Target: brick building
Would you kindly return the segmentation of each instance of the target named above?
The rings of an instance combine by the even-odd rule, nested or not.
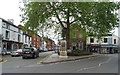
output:
[[[39,35],[31,34],[31,46],[36,48],[40,48],[40,47],[42,44],[41,37]],[[24,26],[20,25],[17,27],[21,28]],[[29,32],[28,31],[28,33],[29,33]]]
[[[49,50],[47,51],[51,51],[54,50],[55,44],[55,42],[51,39],[46,38],[46,48]]]
[[[73,49],[85,50],[86,44],[86,38],[84,34],[85,33],[79,30],[75,30],[71,35],[70,40],[70,49],[74,50]]]
[[[43,45],[42,44],[41,37],[38,35],[33,35],[32,38],[32,46],[36,48],[41,48],[39,47]]]

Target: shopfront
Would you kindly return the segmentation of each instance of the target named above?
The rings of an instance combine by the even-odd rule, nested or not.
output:
[[[101,53],[108,53],[112,54],[113,53],[117,53],[118,51],[118,46],[116,45],[103,45],[99,46],[101,47]]]
[[[15,49],[19,49],[23,48],[23,44],[21,43],[10,41],[3,41],[3,49],[8,51],[9,52]]]
[[[117,53],[118,51],[118,46],[116,45],[87,45],[87,50],[91,52],[100,53],[104,53],[108,54],[108,53],[112,54],[113,53]]]

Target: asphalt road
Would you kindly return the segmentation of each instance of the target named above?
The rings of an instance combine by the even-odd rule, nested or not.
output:
[[[40,57],[36,59],[23,59],[20,57],[9,57],[8,61],[4,63],[3,62],[2,72],[5,73],[118,73],[118,54],[104,54],[100,56],[96,57],[89,58],[77,60],[75,61],[70,61],[58,63],[50,64],[37,64],[37,62],[38,62],[50,54],[52,53],[42,53]]]
[[[40,53],[38,58],[33,59],[33,58],[22,59],[21,55],[20,57],[12,57],[9,55],[7,55],[3,57],[4,61],[3,63],[2,61],[2,72],[6,71],[6,72],[10,70],[13,70],[14,71],[14,69],[22,68],[23,67],[31,65],[37,64],[47,56],[53,53],[54,52],[44,52]],[[13,72],[13,73],[14,73],[15,72]]]

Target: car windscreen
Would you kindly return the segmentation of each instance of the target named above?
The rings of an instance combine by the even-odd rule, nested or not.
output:
[[[28,48],[27,49],[23,49],[23,51],[32,51],[32,49]]]
[[[12,50],[15,51],[17,51],[17,49]]]
[[[23,50],[21,49],[16,50],[20,52]]]

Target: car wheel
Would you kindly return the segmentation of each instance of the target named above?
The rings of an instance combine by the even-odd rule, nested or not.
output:
[[[35,53],[34,58],[37,58],[37,55]]]
[[[11,57],[14,57],[12,54]]]
[[[25,57],[22,57],[22,59],[25,59]]]
[[[31,56],[34,58],[35,58],[35,55]]]
[[[38,56],[36,57],[39,57],[39,53]]]

